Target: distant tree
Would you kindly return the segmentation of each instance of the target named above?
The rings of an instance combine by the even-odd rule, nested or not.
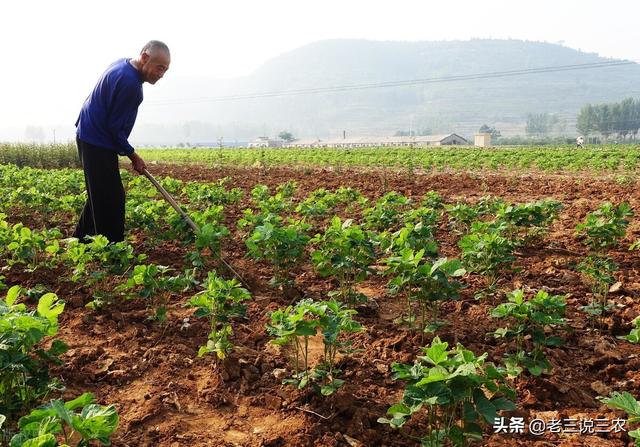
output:
[[[551,132],[553,128],[559,121],[557,116],[547,113],[541,113],[537,114],[529,114],[527,117],[526,127],[525,130],[528,135],[536,135],[534,136],[546,135]]]
[[[621,140],[626,140],[629,135],[635,140],[640,126],[640,101],[632,98],[627,98],[619,103],[599,104],[594,105],[588,104],[582,107],[577,117],[577,122],[576,126],[579,131],[585,135],[593,133],[600,133],[605,140],[612,134],[617,134]]]
[[[581,108],[578,114],[577,119],[576,127],[579,132],[584,136],[588,136],[597,130],[597,126],[595,108],[591,104],[587,104]]]
[[[640,100],[633,100],[633,105],[632,103],[631,110],[629,119],[630,125],[630,132],[635,140],[638,132],[640,128]]]
[[[500,136],[501,138],[501,132],[494,127],[491,127],[486,124],[483,124],[479,129],[478,133],[487,133],[491,134],[492,140],[497,140]]]
[[[614,122],[612,114],[612,107],[608,104],[602,104],[596,108],[596,113],[598,125],[598,130],[604,138],[605,142],[608,140],[609,136],[612,132]]]
[[[620,122],[618,128],[618,132],[622,139],[626,140],[627,135],[633,135],[634,128],[637,124],[635,114],[636,101],[632,98],[625,98],[620,104]]]
[[[285,131],[283,131],[278,134],[278,137],[284,141],[289,142],[291,142],[295,140],[295,139],[291,132]]]

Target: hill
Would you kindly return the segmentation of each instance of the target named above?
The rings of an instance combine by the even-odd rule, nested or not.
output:
[[[138,141],[147,141],[164,136],[177,141],[201,141],[222,136],[227,141],[235,139],[246,140],[262,134],[276,135],[281,129],[289,129],[298,137],[337,137],[345,130],[349,136],[374,135],[393,135],[396,131],[410,129],[432,133],[450,132],[471,135],[484,123],[495,126],[505,134],[523,134],[527,113],[555,113],[561,120],[557,132],[573,133],[577,111],[586,103],[618,101],[637,92],[635,85],[640,74],[638,65],[458,81],[441,81],[408,86],[367,89],[348,89],[344,91],[213,102],[206,99],[215,97],[436,78],[609,61],[610,59],[555,44],[514,40],[485,40],[426,42],[389,42],[338,39],[315,42],[274,58],[248,76],[224,81],[205,77],[194,79],[174,79],[164,90],[166,103],[145,104],[135,136]]]

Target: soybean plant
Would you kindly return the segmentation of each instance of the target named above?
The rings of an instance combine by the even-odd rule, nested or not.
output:
[[[236,279],[227,280],[217,277],[214,272],[209,272],[207,281],[205,283],[206,290],[199,292],[189,300],[188,306],[197,308],[195,316],[208,318],[210,325],[210,331],[206,345],[201,346],[198,352],[198,356],[202,356],[207,353],[215,353],[218,359],[224,359],[233,347],[228,337],[233,333],[231,319],[235,317],[245,316],[246,306],[241,302],[250,299],[251,295],[246,289],[242,288]]]
[[[270,316],[271,321],[267,325],[267,332],[272,336],[277,337],[271,343],[290,348],[293,352],[293,362],[295,373],[283,382],[294,385],[301,390],[311,384],[316,392],[322,395],[331,395],[345,382],[337,378],[341,372],[337,367],[337,354],[342,353],[348,353],[352,341],[343,339],[345,334],[358,332],[362,330],[362,326],[351,318],[357,311],[345,308],[343,304],[333,300],[317,302],[305,299],[292,306],[275,311]],[[322,335],[324,348],[322,358],[316,366],[312,368],[309,363],[309,338],[316,336],[319,331]]]

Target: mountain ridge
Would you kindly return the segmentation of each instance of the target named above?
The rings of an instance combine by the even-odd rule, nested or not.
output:
[[[163,91],[165,106],[159,97],[157,103],[146,105],[135,133],[136,140],[152,142],[152,136],[182,141],[218,138],[247,140],[259,135],[274,135],[286,128],[299,137],[336,137],[345,131],[352,136],[375,135],[393,135],[396,131],[410,129],[440,133],[454,132],[468,136],[484,123],[498,127],[505,134],[523,134],[527,113],[555,113],[562,124],[557,132],[572,133],[577,112],[584,103],[613,102],[635,94],[634,85],[640,74],[640,66],[635,65],[450,82],[443,81],[406,86],[248,99],[229,101],[211,101],[206,98],[274,92],[446,77],[610,61],[616,60],[550,43],[515,40],[474,39],[466,41],[424,41],[420,42],[376,41],[357,39],[333,39],[313,42],[270,59],[248,75],[234,79],[216,80],[205,77],[184,80],[176,79]]]

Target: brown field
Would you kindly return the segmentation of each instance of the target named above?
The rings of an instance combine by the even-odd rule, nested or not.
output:
[[[390,366],[393,361],[411,363],[421,348],[420,336],[392,322],[404,309],[404,301],[386,293],[386,277],[369,278],[360,288],[371,300],[360,308],[357,318],[367,330],[357,335],[354,347],[360,350],[341,362],[346,385],[327,399],[283,385],[272,375],[275,369],[288,367],[284,354],[271,345],[264,329],[270,311],[290,303],[293,298],[269,287],[270,266],[247,258],[243,241],[235,234],[235,220],[248,205],[246,193],[242,204],[224,209],[233,237],[223,248],[223,256],[251,282],[253,299],[248,305],[247,319],[234,323],[234,343],[239,347],[222,365],[209,356],[196,358],[198,347],[206,341],[207,324],[191,316],[194,310],[183,307],[190,294],[173,296],[167,323],[163,326],[147,321],[144,303],[129,300],[98,314],[83,307],[90,297],[89,289],[59,279],[61,272],[41,270],[31,275],[14,268],[6,274],[6,284],[47,285],[68,303],[61,317],[60,337],[72,348],[63,357],[65,365],[54,370],[54,375],[62,379],[71,395],[91,390],[100,402],[117,404],[122,421],[112,443],[118,446],[418,446],[409,436],[421,436],[421,421],[413,420],[399,432],[377,422],[390,405],[400,400],[404,383],[392,380]],[[258,183],[274,186],[292,179],[297,180],[299,198],[318,188],[355,187],[371,199],[393,190],[418,200],[429,190],[437,190],[448,204],[462,199],[473,203],[488,194],[519,203],[550,197],[563,202],[564,208],[541,246],[516,253],[518,271],[501,277],[499,288],[505,292],[521,287],[567,295],[567,318],[572,329],[563,347],[546,350],[555,370],[552,375],[520,378],[515,384],[518,392],[516,416],[532,419],[606,417],[616,416],[594,398],[618,389],[640,394],[640,347],[615,338],[629,332],[631,320],[640,314],[640,275],[636,252],[627,251],[629,244],[640,237],[640,219],[634,217],[622,245],[609,253],[620,267],[617,278],[623,285],[610,297],[619,307],[602,328],[591,330],[584,314],[576,309],[589,303],[591,291],[573,267],[587,252],[574,236],[575,225],[604,201],[628,201],[639,214],[640,198],[636,183],[589,177],[495,174],[408,174],[404,172],[271,168],[267,170],[215,168],[164,164],[151,167],[152,173],[192,181],[214,180],[226,176],[247,193]],[[473,299],[482,281],[475,275],[466,275],[460,300],[445,304],[443,313],[449,324],[437,332],[449,344],[459,342],[477,354],[488,352],[490,361],[500,362],[507,344],[486,334],[500,326],[488,313],[497,304]],[[489,426],[482,446],[625,446],[629,441],[625,434],[541,436],[492,434]],[[176,243],[145,247],[145,234],[133,230],[137,247],[150,256],[148,261],[183,269],[185,249]],[[298,270],[296,284],[302,295],[321,299],[332,286],[331,281],[317,276],[309,263]],[[458,257],[457,238],[443,221],[436,236],[443,256]],[[43,226],[47,216],[33,216],[21,209],[8,219]],[[60,226],[69,234],[74,221]],[[185,317],[191,317],[189,328],[182,326]]]

